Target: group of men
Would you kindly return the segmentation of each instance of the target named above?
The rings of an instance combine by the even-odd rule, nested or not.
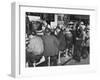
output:
[[[26,20],[26,51],[28,54],[27,53],[26,58],[28,55],[28,60],[33,57],[35,59],[37,56],[43,54],[41,53],[45,53],[42,55],[47,56],[55,56],[57,52],[61,50],[64,51],[66,47],[68,50],[74,45],[74,50],[73,48],[74,52],[72,53],[71,54],[72,58],[79,62],[80,62],[82,57],[84,59],[88,57],[89,53],[89,38],[90,40],[89,31],[89,26],[88,24],[84,24],[84,22],[82,21],[70,21],[69,20],[68,25],[66,25],[58,24],[56,28],[51,28],[51,27],[47,22],[37,18],[38,19],[32,19],[30,16],[29,19]],[[33,48],[35,49],[39,49],[36,51],[33,51],[34,53],[35,52],[36,56],[34,57],[33,55],[29,55],[29,51],[31,53],[32,53],[32,50],[33,46],[35,43],[40,44],[38,43],[41,42],[40,45],[42,46],[40,49],[39,45],[38,48]],[[37,41],[38,42],[35,42],[31,40],[37,36],[42,38],[42,39],[41,41],[39,38],[36,39],[40,41],[39,42]],[[60,47],[58,49],[57,46],[59,46],[60,43]],[[42,35],[46,35],[47,36],[45,36]],[[44,41],[42,43],[42,40]],[[42,56],[38,57],[41,58],[41,57]],[[43,37],[42,37],[40,36],[44,36]],[[44,43],[45,44],[41,44],[43,43]],[[53,58],[56,59],[58,58]],[[57,60],[52,60],[55,61]],[[33,63],[32,60],[31,62]],[[44,46],[44,50],[43,48]],[[66,46],[67,44],[67,47]]]

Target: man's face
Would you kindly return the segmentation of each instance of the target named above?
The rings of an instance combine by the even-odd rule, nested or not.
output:
[[[32,22],[32,27],[35,31],[36,30],[40,27],[40,22]]]

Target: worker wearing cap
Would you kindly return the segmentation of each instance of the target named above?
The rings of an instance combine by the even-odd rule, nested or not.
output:
[[[32,26],[29,26],[33,29],[30,31],[32,31],[28,38],[27,39],[27,34],[26,36],[26,40],[29,40],[27,41],[26,42],[26,60],[29,64],[29,66],[33,66],[33,63],[39,62],[40,58],[41,59],[43,51],[44,51],[44,46],[42,38],[36,35],[43,35],[42,28],[42,21],[39,17],[31,16],[27,16],[29,17],[29,21],[30,21]]]
[[[32,26],[32,32],[33,36],[34,34],[39,35],[43,35],[42,26],[42,19],[41,21],[40,17],[36,16],[28,16],[30,21],[32,25],[31,28]]]

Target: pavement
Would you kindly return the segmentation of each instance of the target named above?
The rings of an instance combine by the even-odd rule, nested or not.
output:
[[[81,58],[80,62],[78,62],[73,59],[71,58],[73,57],[66,56],[68,57],[65,56],[61,57],[60,61],[62,61],[56,65],[58,66],[62,66],[71,65],[86,65],[90,63],[90,56],[89,56],[85,59],[83,59]],[[45,61],[40,64],[36,66],[38,67],[48,66],[48,61]]]

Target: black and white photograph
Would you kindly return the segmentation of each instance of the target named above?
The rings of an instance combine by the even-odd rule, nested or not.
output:
[[[96,9],[91,7],[70,6],[64,6],[58,5],[60,6],[43,5],[39,6],[38,4],[36,5],[29,3],[13,3],[12,6],[12,24],[11,28],[12,32],[12,48],[11,59],[12,75],[15,77],[19,77],[44,76],[49,76],[53,75],[54,77],[57,75],[65,75],[65,77],[70,74],[74,74],[87,73],[95,72],[97,65],[98,58],[97,49],[100,47],[96,47],[96,44],[99,37],[95,37],[97,36],[96,32],[97,28],[96,17]]]
[[[30,12],[25,12],[25,49],[25,67],[36,67],[61,66],[74,65],[89,65],[90,63],[90,26],[90,15],[82,14],[70,14],[54,13]]]

